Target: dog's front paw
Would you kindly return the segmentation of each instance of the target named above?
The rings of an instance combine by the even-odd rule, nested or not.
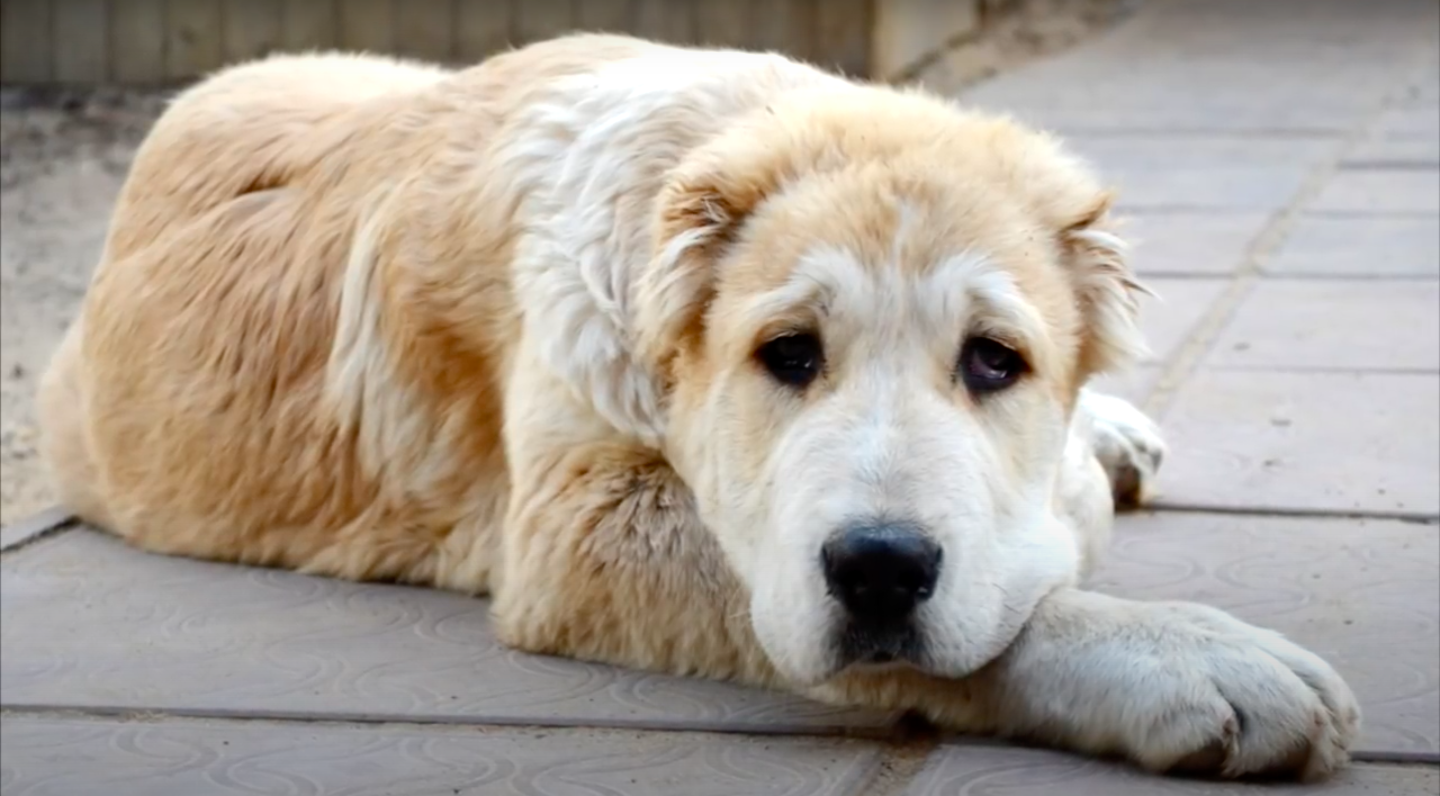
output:
[[[1216,609],[1194,604],[1150,604],[1144,621],[1134,629],[1150,638],[1135,649],[1118,650],[1126,657],[1112,659],[1111,664],[1132,669],[1124,680],[1123,734],[1133,758],[1151,770],[1235,777],[1251,775],[1296,776],[1304,780],[1321,779],[1345,765],[1359,728],[1359,708],[1348,686],[1327,663],[1274,632],[1250,626]]]
[[[1158,427],[1143,411],[1122,398],[1087,390],[1082,393],[1083,410],[1089,414],[1092,444],[1095,455],[1107,474],[1117,506],[1133,506],[1142,504],[1153,497],[1157,475],[1166,453],[1166,446]]]

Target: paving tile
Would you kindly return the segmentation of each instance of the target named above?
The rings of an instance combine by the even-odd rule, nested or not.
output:
[[[1419,101],[1412,101],[1399,104],[1382,113],[1375,125],[1375,132],[1379,135],[1392,138],[1435,139],[1440,137],[1440,106],[1433,102]]]
[[[1419,796],[1436,793],[1440,785],[1440,769],[1426,766],[1403,767],[1356,765],[1328,782],[1309,786],[1218,782],[1149,775],[1124,766],[1049,751],[954,744],[945,746],[932,757],[904,796],[953,796],[957,794],[984,794],[988,796],[1012,796],[1050,794],[1069,796],[1204,796],[1304,796],[1319,795]]]
[[[1341,162],[1341,168],[1407,167],[1436,169],[1440,167],[1440,136],[1429,138],[1396,138],[1384,136],[1372,136],[1348,151]]]
[[[1152,277],[1144,280],[1159,296],[1141,298],[1141,325],[1151,350],[1149,358],[1124,371],[1100,376],[1088,383],[1091,389],[1124,398],[1138,404],[1145,400],[1159,381],[1164,363],[1174,357],[1194,328],[1229,283],[1225,279]]]
[[[0,705],[162,710],[176,713],[353,719],[423,719],[427,721],[741,730],[759,733],[880,731],[889,726],[889,715],[838,710],[784,694],[695,679],[673,677],[521,653],[501,646],[491,633],[485,601],[428,589],[351,582],[146,554],[99,533],[73,529],[0,560],[0,597],[6,609],[0,628]]]
[[[1306,215],[1301,217],[1281,246],[1262,267],[1266,274],[1380,277],[1440,277],[1440,216],[1388,217],[1355,217]]]
[[[47,534],[67,526],[72,523],[72,515],[70,511],[59,506],[55,506],[0,529],[0,551],[7,551],[24,545]]]
[[[1189,378],[1161,419],[1171,451],[1159,481],[1166,500],[1177,504],[1237,508],[1398,512],[1432,517],[1440,511],[1440,376],[1425,374],[1225,371],[1201,370]]]
[[[1153,391],[1163,373],[1161,367],[1154,365],[1138,365],[1123,372],[1102,375],[1091,380],[1087,386],[1094,390],[1126,399],[1135,404],[1142,404]]]
[[[1249,245],[1265,226],[1271,216],[1267,212],[1228,214],[1182,212],[1142,213],[1123,215],[1121,232],[1134,246],[1130,262],[1136,272],[1145,277],[1175,274],[1224,276],[1233,273],[1243,262]]]
[[[503,794],[667,796],[681,792],[698,796],[846,796],[860,793],[877,769],[879,757],[872,743],[770,739],[762,742],[737,736],[610,731],[496,730],[382,726],[369,727],[205,721],[121,721],[7,715],[0,722],[5,754],[0,782],[14,796],[69,796],[88,793],[110,796],[181,796],[270,793],[360,796],[396,796],[400,794],[460,794],[492,796]]]
[[[1440,762],[1440,566],[1440,527],[1399,521],[1272,517],[1164,512],[1121,516],[1108,556],[1087,584],[1098,591],[1134,599],[1195,601],[1219,607],[1250,623],[1275,629],[1326,659],[1345,677],[1362,705],[1363,721],[1358,753],[1386,758],[1423,755]]]
[[[1279,280],[1259,283],[1241,304],[1215,344],[1205,364],[1218,367],[1327,368],[1358,370],[1411,370],[1440,373],[1440,283],[1429,281]]]
[[[1155,292],[1156,296],[1142,296],[1140,315],[1141,326],[1151,350],[1151,357],[1147,360],[1148,364],[1165,362],[1172,358],[1184,344],[1195,327],[1229,285],[1228,280],[1153,277],[1145,279],[1145,284]]]
[[[1440,214],[1440,169],[1347,169],[1338,171],[1309,206],[1309,210],[1318,212],[1433,215]]]
[[[1249,136],[1220,134],[1177,133],[1173,134],[1134,134],[1078,135],[1065,138],[1066,145],[1100,169],[1162,170],[1264,169],[1278,167],[1307,169],[1333,158],[1339,150],[1340,140],[1334,137]]]
[[[1068,146],[1093,164],[1108,181],[1118,187],[1117,207],[1126,212],[1166,209],[1172,210],[1239,211],[1265,215],[1291,202],[1311,169],[1335,155],[1337,141],[1325,138],[1255,138],[1236,136],[1148,135],[1091,136],[1079,135],[1065,139]]]

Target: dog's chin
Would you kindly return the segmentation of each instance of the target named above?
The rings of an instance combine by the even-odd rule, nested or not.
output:
[[[874,673],[906,669],[925,670],[927,666],[926,647],[922,633],[910,623],[894,627],[877,627],[851,624],[840,632],[834,646],[837,672],[848,671]]]

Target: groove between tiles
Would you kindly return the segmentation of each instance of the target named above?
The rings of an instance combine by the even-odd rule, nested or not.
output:
[[[1224,515],[1249,517],[1302,518],[1340,520],[1361,520],[1396,521],[1427,525],[1440,525],[1440,513],[1409,511],[1319,509],[1299,507],[1235,506],[1196,504],[1158,500],[1139,509],[1120,513],[1174,513]]]

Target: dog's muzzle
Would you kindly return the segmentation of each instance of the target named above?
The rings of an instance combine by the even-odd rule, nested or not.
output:
[[[923,652],[923,636],[915,625],[916,608],[933,595],[943,559],[942,548],[918,527],[903,523],[864,523],[844,528],[823,545],[821,557],[828,593],[842,606],[845,616],[838,642],[842,663],[886,663],[894,661],[918,662]]]

